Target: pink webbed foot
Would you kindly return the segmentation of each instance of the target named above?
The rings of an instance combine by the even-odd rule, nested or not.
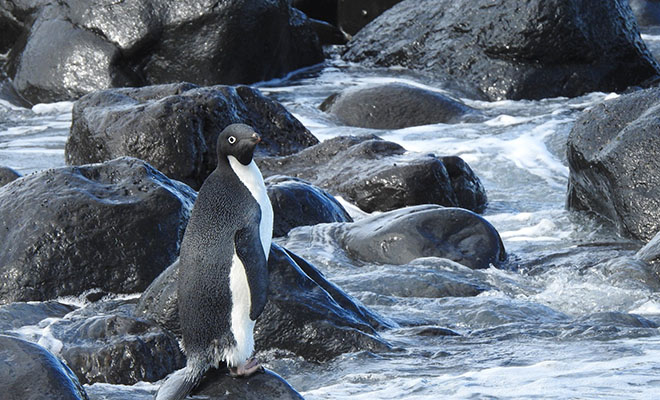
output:
[[[264,369],[253,357],[244,364],[237,367],[229,367],[230,376],[235,377],[246,378],[256,373],[265,371]]]

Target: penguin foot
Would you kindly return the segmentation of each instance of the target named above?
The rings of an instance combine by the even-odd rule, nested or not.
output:
[[[251,358],[244,364],[237,367],[229,367],[230,376],[237,378],[246,378],[251,376],[256,373],[264,372],[263,366],[257,362],[255,358]]]

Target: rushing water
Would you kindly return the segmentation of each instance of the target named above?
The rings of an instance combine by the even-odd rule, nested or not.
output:
[[[440,266],[431,259],[416,260],[411,266],[353,265],[333,245],[323,226],[298,228],[278,242],[316,264],[331,279],[368,306],[394,321],[399,327],[381,334],[394,345],[392,352],[347,354],[325,364],[308,363],[301,359],[278,359],[269,354],[260,355],[267,365],[285,378],[308,399],[400,399],[477,398],[518,399],[541,398],[625,398],[654,399],[660,392],[660,330],[647,320],[660,324],[660,284],[651,271],[631,257],[641,245],[618,237],[607,225],[591,217],[564,210],[568,172],[565,151],[567,137],[577,116],[586,108],[618,95],[595,92],[575,99],[560,98],[531,101],[484,102],[467,99],[460,92],[399,70],[367,70],[335,61],[321,70],[312,68],[284,80],[261,84],[262,92],[281,102],[321,140],[339,135],[373,133],[404,146],[408,151],[460,156],[471,165],[486,187],[490,202],[484,216],[499,230],[510,257],[508,268],[473,271],[459,265]],[[443,92],[481,111],[481,122],[431,125],[388,131],[344,127],[316,108],[329,94],[355,85],[399,81]],[[24,173],[64,165],[63,150],[70,122],[71,103],[40,105],[28,110],[0,102],[0,165],[8,165]],[[474,297],[411,297],[392,288],[420,278],[431,288],[447,277],[488,289]],[[92,399],[147,399],[157,385],[144,383],[133,386],[97,384],[86,387]],[[451,329],[461,336],[446,336],[441,328]],[[379,280],[387,280],[388,285],[372,285]],[[357,219],[364,215],[351,207]],[[27,336],[37,340],[34,332]]]

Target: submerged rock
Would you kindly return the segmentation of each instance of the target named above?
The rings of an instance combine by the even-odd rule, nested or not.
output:
[[[314,266],[274,244],[269,257],[270,280],[268,302],[255,327],[255,342],[257,351],[272,349],[287,350],[310,361],[324,361],[345,353],[363,350],[377,351],[389,349],[389,345],[377,335],[376,328],[391,326],[388,322],[353,299],[332,283],[328,282]],[[178,263],[174,263],[144,292],[136,309],[136,315],[154,320],[175,333],[180,334],[177,305],[176,276],[178,272]]]
[[[262,373],[258,373],[246,379],[236,378],[232,378],[228,374],[216,369],[213,369],[206,373],[199,385],[192,393],[193,396],[204,396],[205,399],[214,400],[230,399],[255,400],[275,399],[280,400],[303,400],[303,397],[287,382],[281,377],[272,371],[266,370]]]
[[[233,123],[244,123],[254,127],[262,137],[262,142],[257,148],[256,156],[273,155],[288,155],[315,144],[319,141],[296,119],[278,103],[263,96],[258,90],[245,86],[232,87],[228,86],[200,87],[186,83],[136,88],[114,89],[92,93],[74,103],[71,131],[65,147],[65,157],[68,164],[81,164],[106,161],[121,156],[131,156],[145,160],[172,179],[178,179],[198,190],[204,180],[215,168],[217,159],[215,148],[218,135],[227,126]]]
[[[333,235],[352,257],[363,261],[390,264],[405,264],[422,257],[437,257],[449,259],[474,269],[482,269],[491,266],[500,266],[507,258],[503,243],[496,229],[487,221],[473,212],[458,208],[446,208],[430,205],[422,205],[397,210],[369,217],[351,224],[336,225],[336,229]]]
[[[366,128],[383,129],[398,129],[421,125],[460,122],[465,115],[473,114],[477,111],[460,102],[440,93],[401,83],[390,83],[384,85],[353,88],[330,96],[321,104],[320,109],[338,118],[340,122],[346,125]]]
[[[177,257],[178,249],[195,196],[193,190],[178,182],[170,180],[144,162],[133,158],[121,158],[106,163],[53,169],[29,175],[0,188],[0,276],[0,303],[34,300],[44,300],[67,295],[78,295],[89,289],[98,288],[106,292],[129,293],[143,291],[158,274]]]
[[[425,204],[435,204],[460,207],[474,207],[473,210],[480,211],[486,207],[486,193],[479,179],[474,175],[466,164],[461,164],[460,168],[452,168],[452,175],[448,172],[443,160],[433,155],[415,155],[405,154],[405,149],[399,145],[373,136],[348,136],[333,138],[295,154],[283,157],[266,157],[257,161],[264,176],[283,174],[303,179],[327,190],[334,195],[339,195],[354,203],[364,211],[386,211],[412,205]],[[456,160],[450,159],[453,165],[459,164]],[[459,193],[453,189],[455,183]],[[466,191],[473,191],[471,195]]]
[[[88,400],[87,394],[76,377],[66,365],[45,349],[38,345],[10,336],[0,335],[0,388],[3,400]]]
[[[35,325],[47,318],[60,318],[75,310],[75,307],[54,301],[47,301],[49,302],[34,303],[17,302],[0,306],[0,333],[8,334],[8,331],[13,330],[30,325]]]
[[[3,186],[10,182],[11,182],[21,177],[21,175],[16,171],[11,168],[7,167],[0,166],[0,186]]]
[[[335,222],[353,222],[352,218],[338,201],[327,192],[302,180],[284,176],[273,176],[265,180],[269,197],[273,207],[274,216],[273,237],[285,236],[293,227]]]
[[[172,0],[144,0],[128,2],[83,2],[68,0],[61,2],[38,2],[30,7],[12,2],[0,6],[0,21],[8,24],[2,25],[0,45],[4,53],[8,51],[9,74],[19,92],[32,102],[49,102],[73,99],[90,92],[110,87],[139,86],[188,80],[201,85],[248,83],[280,77],[290,71],[321,62],[323,55],[317,37],[304,14],[290,6],[288,0],[261,0],[248,2],[237,0],[218,2],[199,0],[188,2],[184,6]]]
[[[569,209],[590,211],[612,222],[623,235],[646,241],[650,240],[660,229],[660,161],[657,156],[660,152],[660,137],[656,134],[659,126],[656,116],[660,109],[660,88],[655,88],[636,92],[606,101],[586,111],[579,117],[569,135],[567,153],[570,172],[567,205]]]
[[[344,55],[344,60],[382,67],[401,66],[444,79],[448,76],[458,82],[472,84],[479,94],[490,100],[511,99],[536,99],[563,96],[575,96],[594,91],[621,91],[658,74],[659,67],[641,39],[627,0],[608,0],[595,2],[586,0],[518,0],[505,1],[478,0],[405,0],[394,6],[364,28],[348,43],[348,50]]]

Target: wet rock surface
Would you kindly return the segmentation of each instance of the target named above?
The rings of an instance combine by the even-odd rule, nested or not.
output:
[[[17,179],[22,176],[18,173],[18,172],[8,167],[6,167],[0,166],[0,186],[3,186],[10,182],[11,182]]]
[[[473,206],[475,211],[484,210],[486,203],[485,190],[476,175],[469,171],[467,164],[461,164],[464,172],[453,169],[451,176],[441,158],[430,155],[413,156],[405,154],[405,150],[400,145],[372,136],[343,136],[330,139],[293,155],[284,157],[265,157],[257,161],[264,176],[283,174],[300,178],[329,191],[332,195],[339,195],[352,202],[365,211],[386,211],[412,205],[425,204],[436,204],[461,207]],[[460,203],[453,186],[452,177],[461,189],[460,199],[473,199],[464,204]],[[457,161],[453,159],[449,162],[459,165]],[[465,191],[473,191],[472,196]]]
[[[273,237],[285,236],[292,228],[300,226],[315,225],[320,223],[343,222],[352,222],[353,220],[341,204],[327,192],[300,179],[276,175],[265,179],[269,198],[273,207],[274,217]]]
[[[658,66],[639,36],[633,15],[625,0],[613,0],[594,2],[582,0],[536,0],[532,1],[450,0],[406,0],[397,4],[360,31],[348,45],[348,50],[344,55],[345,60],[380,67],[399,66],[419,71],[437,78],[450,77],[456,81],[472,85],[480,95],[490,100],[511,99],[536,99],[561,96],[575,96],[594,91],[620,91],[658,74]]]
[[[121,156],[131,156],[145,160],[169,177],[184,182],[197,189],[216,166],[215,146],[218,135],[227,126],[233,123],[244,123],[253,127],[262,137],[262,142],[257,148],[256,156],[273,155],[287,155],[318,143],[317,139],[296,119],[278,103],[263,96],[258,90],[245,86],[224,86],[202,87],[185,83],[138,88],[114,89],[97,92],[85,96],[74,104],[71,132],[65,148],[65,157],[68,164],[81,164],[104,161]]]
[[[102,164],[59,168],[36,173],[13,182],[0,188],[0,273],[4,278],[0,282],[0,303],[33,300],[44,300],[67,295],[78,295],[90,289],[97,288],[107,292],[128,293],[143,291],[157,275],[176,258],[180,241],[196,194],[185,185],[169,179],[142,161],[131,158],[121,158]]]
[[[462,103],[440,93],[401,83],[391,83],[377,86],[361,86],[331,95],[321,104],[320,109],[334,116],[343,124],[350,126],[379,129],[400,129],[408,127],[431,124],[460,122],[467,115],[474,115],[477,111]]]
[[[390,346],[378,336],[376,329],[390,326],[390,322],[377,315],[346,294],[338,287],[326,280],[314,266],[277,245],[273,245],[269,259],[270,286],[268,302],[255,327],[255,342],[257,351],[273,349],[285,350],[311,361],[325,361],[344,353],[362,350],[379,351],[387,350]],[[174,332],[179,332],[176,290],[171,286],[176,285],[177,262],[169,268],[145,291],[136,309],[136,315],[154,320]]]
[[[35,303],[17,302],[0,306],[0,333],[5,334],[11,334],[9,331],[24,327],[22,326],[36,325],[41,321],[47,318],[60,318],[77,309],[70,305],[64,304],[54,301],[49,302]]]
[[[639,240],[648,241],[660,230],[660,163],[656,156],[660,150],[660,141],[656,135],[658,124],[655,115],[660,108],[660,89],[654,88],[629,94],[602,103],[584,112],[577,120],[569,136],[567,153],[570,171],[567,205],[569,209],[590,211],[611,222],[622,234]]]
[[[272,371],[266,370],[262,373],[258,373],[246,379],[232,378],[225,372],[213,369],[207,372],[197,388],[191,394],[195,396],[204,396],[210,400],[232,399],[251,400],[273,399],[284,400],[303,400],[303,397],[294,389],[281,377]]]
[[[8,55],[8,72],[19,92],[32,102],[49,102],[72,99],[92,91],[110,87],[135,86],[182,81],[190,81],[205,85],[221,83],[230,84],[255,82],[279,77],[290,71],[322,61],[322,52],[316,35],[304,14],[290,6],[286,0],[248,2],[237,0],[218,2],[198,0],[183,5],[170,0],[143,0],[129,3],[104,1],[84,2],[70,0],[63,2],[39,2],[28,6],[18,2],[4,2],[0,10],[0,19],[3,23],[1,47]]]
[[[10,336],[0,335],[0,389],[3,399],[10,400],[88,400],[88,396],[76,377],[65,364],[41,346]]]

